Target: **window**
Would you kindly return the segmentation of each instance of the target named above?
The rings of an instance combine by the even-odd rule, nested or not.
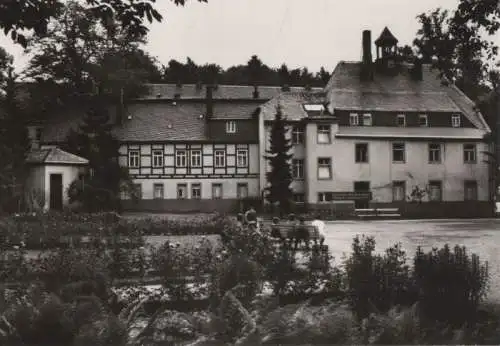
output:
[[[441,201],[442,199],[442,182],[440,181],[430,181],[429,184],[429,200],[432,201]]]
[[[405,114],[398,114],[397,116],[396,125],[399,127],[405,127],[406,125],[406,118]]]
[[[357,113],[351,113],[349,119],[350,125],[353,126],[358,126],[359,124],[359,118]]]
[[[426,114],[420,114],[419,117],[419,126],[424,127],[428,127],[428,118]]]
[[[393,143],[392,146],[392,159],[393,163],[404,163],[405,161],[405,144],[403,143]]]
[[[229,133],[235,133],[236,131],[236,122],[234,121],[227,121],[226,124],[226,132]]]
[[[452,121],[452,127],[460,127],[461,125],[461,118],[460,114],[453,114],[451,119]]]
[[[237,198],[239,199],[243,199],[248,197],[248,184],[246,183],[238,183],[237,186]]]
[[[222,168],[220,167],[225,167],[225,151],[223,150],[216,150],[214,151],[215,161],[215,167]]]
[[[191,167],[200,167],[202,166],[201,161],[202,153],[201,155],[201,150],[191,150]]]
[[[128,154],[128,159],[129,167],[132,168],[137,168],[139,167],[140,155],[138,150],[130,150]]]
[[[176,167],[186,167],[187,161],[186,156],[187,158],[186,150],[177,150],[176,153]]]
[[[194,199],[201,199],[201,184],[199,183],[194,183],[192,184],[191,185],[191,198]]]
[[[318,195],[318,202],[329,202],[333,201],[333,193],[329,192],[319,192]]]
[[[177,198],[180,199],[186,199],[187,197],[187,184],[177,184]]]
[[[238,149],[237,152],[237,167],[247,167],[248,165],[248,150],[246,149]]]
[[[478,194],[477,181],[465,181],[464,184],[464,200],[467,201],[476,201],[478,198]]]
[[[293,159],[292,162],[292,175],[293,179],[303,179],[304,177],[304,160],[300,159]]]
[[[368,143],[356,143],[355,148],[355,162],[358,163],[367,163],[368,161]]]
[[[441,161],[441,145],[436,143],[432,143],[430,144],[429,145],[429,163],[440,163]]]
[[[153,185],[154,199],[163,199],[164,197],[164,185],[160,183],[156,183]]]
[[[152,156],[153,160],[153,167],[159,168],[157,167],[163,167],[163,157],[164,159],[163,151],[161,150],[153,150]]]
[[[405,201],[406,199],[406,186],[405,181],[394,181],[392,185],[393,202],[394,201]]]
[[[220,183],[213,183],[212,186],[212,199],[221,199],[222,197],[222,184]]]
[[[370,113],[367,113],[363,114],[363,126],[372,126],[372,115]]]
[[[305,197],[304,193],[294,193],[293,196],[293,201],[296,203],[304,203],[305,201]]]
[[[329,158],[318,158],[318,179],[331,179],[332,174],[331,167],[331,159]]]
[[[292,144],[300,144],[304,143],[304,128],[301,126],[294,126],[292,129]]]
[[[317,143],[322,144],[326,144],[330,143],[330,125],[318,125],[317,130]]]
[[[464,163],[476,163],[476,145],[474,144],[464,144]]]
[[[138,199],[142,199],[142,185],[140,184],[133,184],[134,192]]]

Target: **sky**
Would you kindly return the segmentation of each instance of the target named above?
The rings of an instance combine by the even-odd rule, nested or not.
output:
[[[361,44],[362,30],[372,30],[372,40],[376,39],[386,25],[399,40],[400,45],[411,44],[419,27],[416,16],[439,7],[455,9],[459,0],[209,0],[205,3],[189,0],[185,7],[176,7],[171,1],[158,0],[156,7],[165,19],[161,22],[150,25],[149,43],[144,48],[161,63],[166,65],[171,58],[184,62],[188,56],[198,64],[216,63],[225,68],[234,65],[245,64],[254,53],[264,62],[271,67],[277,67],[286,62],[289,68],[306,67],[311,71],[318,71],[322,65],[330,72],[340,60],[359,61],[361,57]],[[15,57],[18,71],[27,65],[28,57],[23,55],[21,48],[12,44],[9,38],[0,33],[0,44]],[[500,33],[495,39],[500,45]]]

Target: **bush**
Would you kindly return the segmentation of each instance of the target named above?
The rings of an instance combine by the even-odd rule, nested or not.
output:
[[[465,247],[456,246],[452,252],[447,244],[439,250],[435,248],[425,254],[419,246],[414,259],[414,278],[420,292],[419,300],[425,313],[429,318],[450,323],[454,325],[460,325],[467,321],[471,321],[476,318],[479,304],[486,296],[489,277],[488,268],[488,263],[481,263],[478,255],[474,254],[469,256]]]
[[[345,268],[347,280],[347,288],[351,303],[359,318],[365,318],[370,312],[379,311],[385,312],[391,307],[396,304],[412,304],[414,301],[413,297],[414,287],[410,274],[409,266],[406,265],[406,255],[400,244],[397,244],[387,250],[383,256],[374,254],[375,246],[375,241],[373,237],[362,237],[356,236],[353,241],[352,246],[353,253],[345,262]]]

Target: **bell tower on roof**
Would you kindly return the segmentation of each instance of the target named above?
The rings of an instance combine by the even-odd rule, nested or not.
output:
[[[398,40],[390,31],[386,26],[379,37],[375,42],[376,47],[377,63],[387,69],[391,69],[395,67],[397,54],[397,46]]]

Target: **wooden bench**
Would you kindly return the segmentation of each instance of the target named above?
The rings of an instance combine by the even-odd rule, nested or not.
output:
[[[292,224],[282,223],[275,225],[270,222],[263,222],[263,229],[269,232],[271,232],[273,228],[278,228],[283,238],[289,238],[289,234],[294,231],[301,227],[305,227],[308,230],[310,239],[313,240],[320,240],[321,236],[316,226],[305,224],[306,225]]]

